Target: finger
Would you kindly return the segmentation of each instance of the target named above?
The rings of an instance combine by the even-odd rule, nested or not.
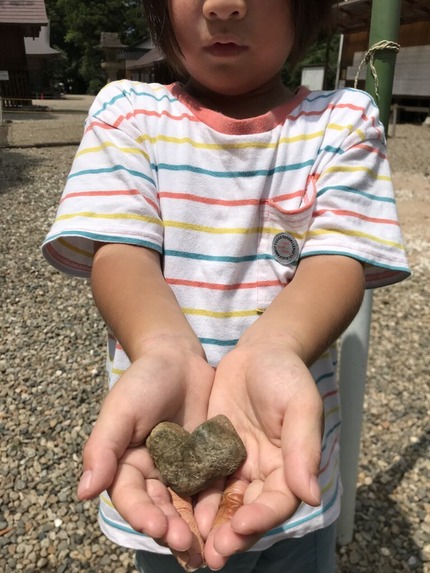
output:
[[[84,448],[83,455],[83,473],[78,488],[78,499],[90,499],[109,488],[113,481],[117,469],[118,461],[124,453],[130,442],[133,431],[132,421],[120,415],[111,417],[109,409],[102,411],[90,436]]]
[[[225,523],[233,517],[236,512],[242,505],[245,491],[248,485],[248,483],[243,480],[233,478],[228,481],[225,489],[222,495],[221,502],[213,524],[213,530]]]
[[[206,540],[212,527],[220,505],[225,483],[225,479],[219,480],[209,488],[198,495],[194,510],[194,516],[203,539]]]
[[[124,456],[118,466],[115,478],[109,490],[110,497],[115,507],[122,517],[137,531],[142,532],[156,539],[166,537],[168,530],[168,518],[164,507],[170,503],[170,498],[166,488],[159,480],[152,477],[145,479],[144,475],[151,475],[149,455],[145,452],[132,451]]]
[[[186,551],[179,551],[172,548],[172,552],[181,566],[187,571],[192,572],[205,565],[203,554],[204,554],[204,542],[199,530],[194,516],[191,497],[187,498],[181,497],[168,487],[171,496],[173,505],[179,515],[185,522],[188,526],[192,535],[192,540],[191,544]]]
[[[323,408],[321,398],[317,392],[305,402],[287,411],[283,423],[281,440],[285,474],[285,480],[289,488],[299,499],[312,506],[318,506],[321,501],[321,497],[318,479],[321,457],[321,451],[323,419]]]

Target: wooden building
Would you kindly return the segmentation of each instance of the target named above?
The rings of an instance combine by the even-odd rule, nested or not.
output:
[[[430,0],[402,0],[401,9],[401,23],[399,33],[400,50],[397,56],[393,90],[393,104],[397,105],[404,117],[411,121],[424,119],[429,112],[430,100]],[[368,49],[372,0],[346,0],[338,5],[337,12],[339,29],[343,34],[341,44],[338,73],[340,86],[353,86],[361,63]],[[358,77],[358,87],[363,89],[366,75],[366,66],[363,67]]]
[[[15,107],[31,103],[31,93],[29,81],[25,43],[25,38],[38,38],[42,26],[48,26],[48,20],[44,0],[0,0],[0,95],[3,101],[3,107]]]

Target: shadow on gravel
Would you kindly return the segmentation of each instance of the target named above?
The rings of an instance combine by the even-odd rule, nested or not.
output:
[[[421,559],[421,552],[422,544],[418,545],[412,534],[412,526],[403,514],[402,510],[393,497],[395,490],[400,486],[405,474],[412,470],[419,459],[427,459],[430,443],[430,427],[421,436],[417,442],[410,445],[399,453],[400,459],[387,470],[376,475],[371,485],[359,487],[357,491],[356,506],[356,522],[355,535],[360,534],[366,541],[366,546],[367,560],[372,562],[373,571],[388,573],[397,573],[403,571],[411,571],[419,573],[423,573],[427,570]],[[424,505],[426,494],[422,491],[422,512],[416,517],[422,522],[425,517],[425,509]],[[364,570],[357,565],[357,569],[349,569],[348,573],[360,572]]]
[[[41,163],[39,159],[24,152],[15,150],[12,152],[7,149],[0,149],[0,195],[3,195],[14,190],[14,187],[30,182],[32,169],[36,164]],[[23,164],[26,167],[23,169]]]

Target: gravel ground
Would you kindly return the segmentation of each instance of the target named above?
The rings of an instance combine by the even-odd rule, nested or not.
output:
[[[0,572],[79,572],[132,573],[132,554],[114,546],[99,533],[96,523],[97,503],[77,501],[74,494],[80,470],[80,455],[105,391],[104,364],[104,328],[92,303],[87,282],[62,276],[45,263],[38,248],[50,225],[76,146],[1,149],[0,207],[2,215],[0,288],[2,306],[0,352],[1,399],[0,404],[0,480]],[[429,424],[430,332],[429,279],[429,170],[430,128],[400,124],[389,146],[398,194],[400,211],[414,272],[412,280],[375,292],[369,364],[358,481],[355,532],[353,542],[338,549],[339,570],[343,573],[416,571],[430,572]],[[58,116],[44,120],[18,120],[10,124],[0,143],[19,145],[70,142],[81,129],[81,116]]]

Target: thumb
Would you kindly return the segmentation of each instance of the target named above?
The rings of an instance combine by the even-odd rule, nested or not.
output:
[[[111,400],[108,395],[102,407],[101,411],[91,434],[85,445],[83,453],[83,473],[80,480],[77,492],[78,498],[82,500],[91,499],[99,494],[111,485],[115,477],[119,460],[129,446],[134,432],[134,421],[133,416],[127,415],[126,411],[122,412],[118,404]]]
[[[283,423],[281,440],[284,463],[284,469],[286,482],[293,494],[300,500],[312,506],[318,506],[321,502],[321,494],[318,479],[321,457],[321,448],[323,428],[323,408],[321,399],[316,389],[316,393],[312,399],[309,395],[306,402],[296,403],[293,408],[287,410]]]

